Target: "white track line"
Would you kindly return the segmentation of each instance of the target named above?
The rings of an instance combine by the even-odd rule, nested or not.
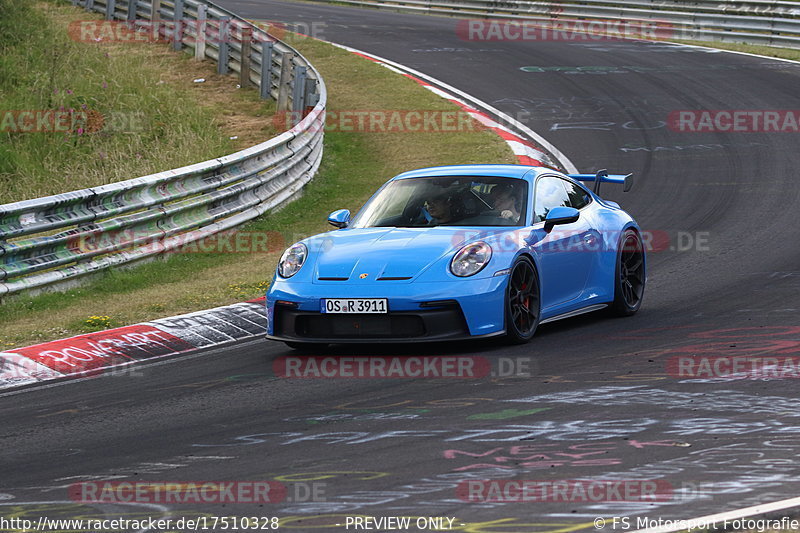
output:
[[[631,533],[672,533],[700,527],[708,528],[721,529],[726,521],[732,521],[800,506],[800,497],[764,504],[749,507],[705,516],[686,520],[678,520],[672,521],[673,525],[642,529]],[[717,523],[721,526],[716,527]]]
[[[570,159],[555,146],[524,124],[487,103],[469,94],[426,74],[388,59],[347,46],[332,42],[328,43],[353,53],[363,55],[392,67],[403,73],[407,73],[424,80],[462,98],[500,118],[515,127],[537,143],[555,157],[567,173],[578,173],[577,167],[572,163]]]
[[[689,44],[676,41],[665,41],[659,40],[657,41],[645,41],[647,42],[664,43],[677,45],[694,48],[702,49],[735,54],[753,57],[784,62],[796,64],[800,64],[800,61],[784,58],[763,55],[740,51],[721,48],[716,48],[712,46],[708,46]],[[781,47],[772,47],[776,49]],[[793,49],[785,49],[788,50],[795,50]]]

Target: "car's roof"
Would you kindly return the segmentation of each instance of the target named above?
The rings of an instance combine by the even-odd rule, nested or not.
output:
[[[523,179],[524,178],[533,178],[542,172],[551,172],[554,170],[544,167],[538,167],[522,165],[478,164],[473,164],[469,165],[453,165],[424,168],[405,172],[392,179],[402,179],[420,177],[443,176],[482,176],[503,177]]]

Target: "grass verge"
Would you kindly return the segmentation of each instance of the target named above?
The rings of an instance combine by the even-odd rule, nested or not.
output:
[[[277,132],[267,117],[274,115],[274,104],[260,101],[254,91],[236,91],[236,78],[217,76],[211,62],[196,62],[184,54],[173,53],[168,44],[139,42],[131,44],[81,38],[80,23],[103,20],[101,16],[71,6],[63,0],[50,0],[28,3],[15,0],[0,0],[0,204],[115,182],[218,157],[271,138]],[[60,111],[78,118],[73,122],[67,118],[61,131],[24,131],[25,124],[18,114],[22,111]],[[193,82],[203,77],[204,83]]]
[[[40,342],[103,328],[96,324],[129,324],[236,302],[263,295],[282,249],[300,238],[329,229],[326,220],[327,214],[337,208],[357,209],[386,179],[405,170],[432,165],[456,163],[512,163],[516,161],[508,146],[492,132],[478,128],[472,131],[422,132],[410,131],[383,133],[349,129],[342,123],[326,131],[324,161],[319,173],[300,199],[241,228],[241,235],[267,235],[267,246],[235,253],[183,253],[129,270],[114,270],[103,273],[88,285],[66,292],[8,299],[0,308],[0,349]],[[337,113],[360,110],[423,110],[453,112],[457,107],[410,80],[370,61],[323,43],[295,38],[291,42],[320,70],[328,89],[330,110]]]

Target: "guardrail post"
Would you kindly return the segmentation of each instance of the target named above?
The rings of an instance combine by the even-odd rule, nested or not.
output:
[[[128,0],[128,4],[127,21],[131,22],[136,20],[136,18],[138,7],[138,0]]]
[[[242,89],[251,85],[250,77],[251,59],[251,54],[253,34],[252,27],[247,26],[240,29],[241,39],[241,50],[240,75],[240,86]]]
[[[205,57],[207,20],[208,4],[198,4],[197,13],[197,20],[195,40],[195,54],[194,56],[196,60],[203,60]]]
[[[93,11],[94,7],[94,0],[86,0],[85,3],[85,7],[86,11]]]
[[[294,68],[293,84],[292,99],[292,109],[293,125],[296,125],[302,118],[305,108],[305,85],[307,70],[305,66],[296,65]]]
[[[307,115],[311,108],[315,106],[318,100],[318,96],[316,93],[317,83],[315,79],[306,76],[305,82],[304,105],[305,106],[302,113],[304,118]]]
[[[278,91],[277,111],[283,111],[288,110],[289,93],[291,84],[291,76],[292,54],[288,52],[282,54],[281,66]]]
[[[159,41],[161,36],[161,4],[162,0],[151,0],[151,30],[155,41]]]
[[[261,48],[261,64],[260,97],[266,100],[271,99],[272,69],[272,60],[274,43],[270,40],[263,40]]]
[[[106,5],[106,12],[105,14],[106,20],[114,20],[115,16],[116,0],[107,0]]]
[[[223,75],[227,75],[229,71],[229,49],[230,27],[230,17],[223,17],[219,23],[218,40],[219,38],[218,45],[219,52],[217,70],[218,74]]]
[[[183,40],[183,32],[184,4],[184,0],[174,0],[174,5],[173,20],[174,24],[173,35],[173,50],[178,51],[182,50]]]

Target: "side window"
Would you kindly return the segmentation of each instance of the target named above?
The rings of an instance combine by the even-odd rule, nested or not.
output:
[[[581,209],[590,203],[590,196],[583,188],[576,184],[565,180],[561,180],[566,188],[570,203],[569,206],[577,209]]]
[[[554,177],[545,176],[537,180],[535,190],[534,223],[543,221],[550,210],[555,207],[566,206],[571,206],[570,199],[567,193],[564,180]]]

